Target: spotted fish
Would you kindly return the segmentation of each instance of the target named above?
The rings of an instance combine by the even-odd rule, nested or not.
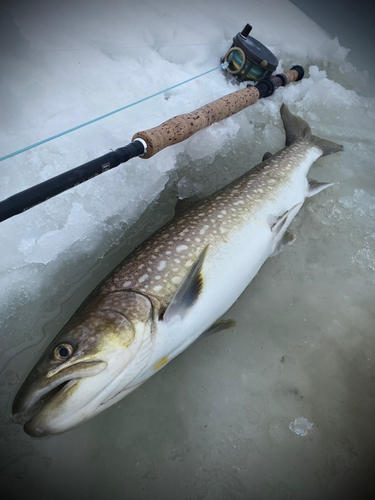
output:
[[[306,122],[294,115],[283,105],[280,110],[286,134],[286,147],[275,154],[266,153],[262,162],[247,173],[205,200],[186,210],[179,203],[176,217],[137,248],[93,291],[49,346],[23,384],[14,401],[13,412],[25,421],[24,430],[32,436],[43,436],[65,431],[91,418],[130,393],[201,336],[235,327],[234,320],[219,320],[241,294],[270,255],[278,253],[284,245],[293,243],[295,237],[286,230],[306,199],[332,184],[309,182],[306,176],[311,165],[317,158],[343,150],[342,146],[314,136]]]

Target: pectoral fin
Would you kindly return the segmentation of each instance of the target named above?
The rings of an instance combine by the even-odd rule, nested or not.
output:
[[[233,329],[237,324],[235,320],[231,319],[225,320],[227,319],[223,319],[216,322],[207,330],[199,337],[199,339],[203,339],[214,334],[226,331],[230,329]]]
[[[203,277],[201,273],[204,261],[208,249],[208,245],[202,252],[180,285],[176,293],[167,308],[163,316],[163,321],[168,322],[178,317],[183,319],[191,307],[194,305],[203,289]]]

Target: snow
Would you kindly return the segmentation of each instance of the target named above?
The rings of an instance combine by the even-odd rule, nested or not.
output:
[[[147,160],[137,158],[0,224],[1,377],[0,388],[0,478],[11,499],[27,495],[29,499],[66,498],[66,491],[55,484],[68,484],[71,498],[199,499],[236,498],[338,498],[343,492],[364,498],[371,482],[374,400],[373,304],[375,259],[374,246],[375,101],[366,71],[357,71],[346,47],[287,0],[178,1],[64,0],[3,1],[0,16],[0,157],[11,152],[160,91],[216,67],[237,32],[249,21],[255,37],[277,54],[280,72],[300,63],[307,71],[304,80],[285,88],[236,115]],[[46,346],[98,282],[138,244],[172,217],[176,196],[206,196],[260,162],[265,151],[277,152],[285,143],[278,110],[283,102],[310,123],[314,134],[343,144],[346,152],[318,160],[309,175],[320,182],[334,182],[334,186],[308,200],[291,227],[298,240],[282,254],[269,260],[226,317],[237,319],[236,332],[216,335],[195,344],[129,397],[82,426],[60,436],[38,440],[28,437],[10,416],[13,396]],[[238,88],[218,70],[122,112],[0,163],[0,195],[2,199],[126,144],[137,131],[148,129],[178,114],[189,112]],[[295,433],[307,432],[311,421],[315,424],[304,440],[295,438]]]

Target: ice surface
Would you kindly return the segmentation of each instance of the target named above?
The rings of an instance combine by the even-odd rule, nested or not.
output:
[[[299,417],[289,424],[289,429],[296,434],[302,436],[306,436],[311,428],[313,427],[313,423],[309,422],[306,418],[302,417]]]
[[[278,72],[300,63],[306,70],[305,78],[236,115],[147,160],[137,158],[0,224],[0,298],[1,304],[0,469],[2,489],[10,498],[66,499],[66,489],[55,486],[69,483],[69,498],[160,499],[331,499],[343,497],[371,498],[375,408],[373,388],[374,372],[373,312],[374,297],[375,105],[365,72],[356,70],[335,32],[327,33],[287,0],[177,1],[162,0],[20,1],[3,0],[0,15],[0,156],[164,89],[217,66],[235,34],[248,22],[253,26],[253,35],[274,51],[280,61]],[[335,182],[333,187],[308,200],[291,227],[298,238],[294,245],[268,262],[227,315],[237,320],[236,333],[224,333],[196,343],[138,390],[88,423],[63,435],[41,440],[30,439],[11,418],[11,404],[15,393],[42,351],[87,295],[126,254],[172,216],[176,196],[208,195],[259,162],[265,151],[277,152],[285,142],[278,109],[283,102],[310,123],[314,134],[344,144],[346,152],[317,161],[309,176],[321,182]],[[1,163],[0,189],[1,199],[128,143],[134,134],[238,89],[217,71],[90,126]],[[315,424],[305,439],[298,439],[288,427],[298,414]]]

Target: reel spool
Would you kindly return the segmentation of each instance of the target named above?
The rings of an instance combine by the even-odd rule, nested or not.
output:
[[[222,62],[228,62],[229,64],[226,71],[235,76],[238,81],[258,81],[270,77],[275,70],[278,64],[278,59],[270,50],[257,40],[249,35],[252,28],[248,23],[241,32],[236,34],[233,40],[233,44],[222,59]]]

